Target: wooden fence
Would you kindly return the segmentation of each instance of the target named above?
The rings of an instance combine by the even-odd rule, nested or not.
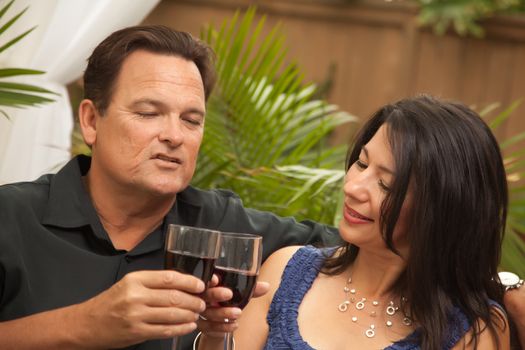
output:
[[[280,1],[264,0],[256,1],[238,0],[163,0],[144,22],[163,24],[198,35],[203,25],[207,23],[218,25],[225,19],[230,18],[237,9],[245,9],[250,5],[257,5],[259,14],[266,14],[269,27],[281,21],[289,50],[288,59],[297,62],[304,73],[307,81],[322,82],[329,80],[332,84],[328,96],[329,101],[338,105],[343,109],[364,119],[380,106],[393,100],[418,93],[429,93],[442,97],[460,100],[479,109],[495,101],[506,107],[517,99],[524,98],[523,102],[508,122],[499,129],[497,135],[500,139],[525,130],[525,17],[498,17],[485,22],[486,35],[484,39],[464,38],[452,33],[441,36],[434,35],[431,30],[418,26],[416,8],[405,3],[370,0],[363,1],[323,0],[284,0]],[[334,137],[334,143],[347,142],[353,126],[339,128]]]

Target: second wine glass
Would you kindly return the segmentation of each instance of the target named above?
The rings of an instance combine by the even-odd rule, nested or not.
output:
[[[261,264],[262,256],[262,237],[257,235],[250,234],[222,232],[221,235],[221,242],[219,255],[215,262],[215,268],[214,273],[219,277],[219,285],[231,289],[233,293],[232,299],[220,303],[221,306],[244,308],[252,296]],[[226,333],[224,350],[233,350],[233,338],[231,333]]]

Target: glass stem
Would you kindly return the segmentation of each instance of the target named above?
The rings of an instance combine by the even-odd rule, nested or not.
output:
[[[234,350],[233,335],[233,333],[229,332],[225,334],[224,345],[224,350]]]
[[[179,344],[178,339],[179,339],[178,337],[174,337],[172,340],[172,343],[171,350],[178,350],[178,342]]]

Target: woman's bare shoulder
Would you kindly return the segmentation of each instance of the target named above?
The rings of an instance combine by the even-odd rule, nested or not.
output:
[[[288,262],[291,258],[302,246],[289,246],[280,249],[271,254],[268,258],[264,263],[261,269],[260,278],[267,277],[273,280],[280,280],[283,272]]]
[[[303,247],[303,246],[296,245],[294,246],[288,246],[280,249],[271,254],[270,256],[265,263],[269,262],[272,264],[282,264],[283,261],[287,262],[299,249]]]

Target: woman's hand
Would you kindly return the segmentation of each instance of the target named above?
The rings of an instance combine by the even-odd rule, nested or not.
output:
[[[242,309],[235,307],[221,307],[218,302],[224,302],[230,300],[233,296],[232,291],[227,288],[217,286],[218,282],[218,278],[214,275],[206,292],[204,293],[203,298],[206,302],[206,310],[201,314],[197,323],[199,329],[202,333],[199,340],[199,345],[198,349],[211,349],[218,348],[222,349],[225,333],[234,332],[238,327],[237,321],[240,317],[242,313]],[[254,299],[264,295],[269,291],[269,284],[265,282],[257,282],[253,295]]]
[[[204,336],[210,337],[223,338],[226,332],[233,332],[237,327],[237,320],[241,314],[241,309],[234,307],[223,307],[218,303],[228,301],[234,296],[231,290],[225,287],[218,286],[218,279],[216,275],[214,275],[209,285],[207,290],[204,294],[203,298],[206,302],[206,309],[200,316],[198,322],[198,327]]]

